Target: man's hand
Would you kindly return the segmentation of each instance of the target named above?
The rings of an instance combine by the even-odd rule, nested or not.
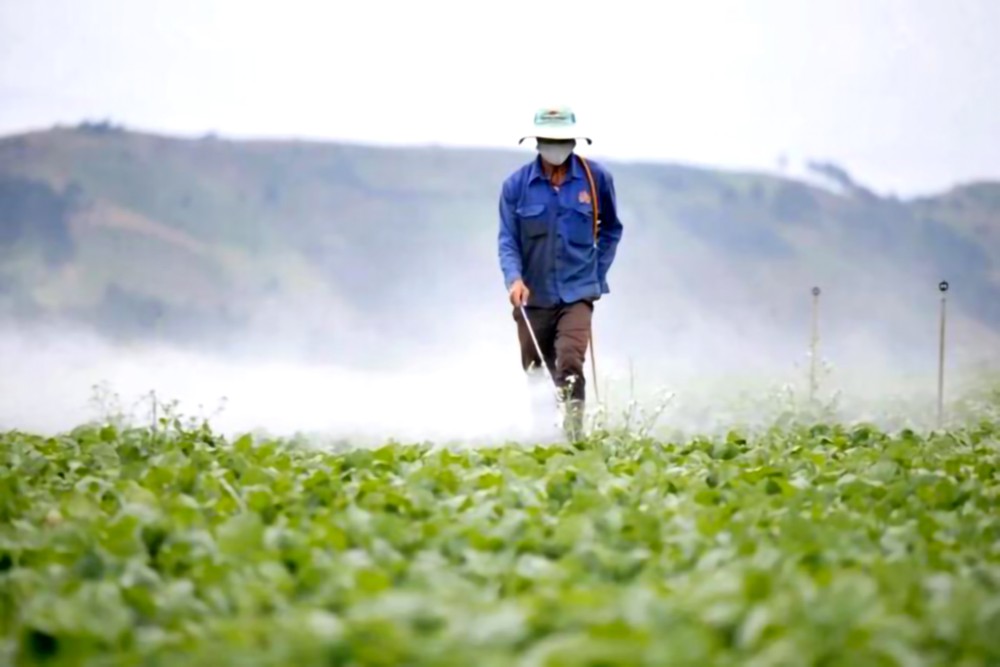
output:
[[[517,279],[512,283],[509,293],[510,303],[516,308],[527,304],[530,291],[521,279]]]

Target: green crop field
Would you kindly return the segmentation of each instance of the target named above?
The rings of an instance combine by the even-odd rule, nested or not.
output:
[[[749,433],[671,441],[602,430],[582,443],[455,448],[393,442],[380,448],[330,451],[292,440],[222,437],[205,424],[163,418],[156,429],[97,423],[54,438],[8,431],[0,440],[0,665],[487,665],[738,665],[963,666],[1000,664],[1000,424],[994,412],[943,432],[884,432],[872,426],[800,423]]]

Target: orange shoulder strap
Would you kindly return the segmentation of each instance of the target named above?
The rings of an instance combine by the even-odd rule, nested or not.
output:
[[[591,170],[587,161],[583,156],[577,155],[584,168],[589,184],[591,194],[593,217],[593,224],[594,242],[596,246],[599,220],[599,209],[598,198],[594,179]]]

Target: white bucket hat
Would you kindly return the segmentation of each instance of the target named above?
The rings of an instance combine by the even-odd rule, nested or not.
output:
[[[518,140],[518,144],[529,138],[536,138],[560,140],[583,139],[588,145],[593,143],[590,138],[579,133],[577,126],[575,113],[568,107],[546,107],[538,110],[535,114],[532,129]]]

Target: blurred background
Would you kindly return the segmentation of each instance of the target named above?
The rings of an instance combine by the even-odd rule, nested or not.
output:
[[[932,396],[936,388],[941,280],[949,280],[947,352],[949,379],[990,368],[1000,353],[1000,6],[989,1],[793,0],[593,3],[313,2],[0,0],[0,427],[53,431],[93,415],[95,384],[133,407],[151,392],[199,411],[226,405],[217,420],[226,427],[386,437],[519,438],[530,432],[515,333],[497,258],[497,201],[503,178],[534,155],[531,143],[516,146],[538,106],[570,104],[595,144],[579,149],[614,175],[624,235],[594,322],[599,381],[610,399],[665,388],[678,396],[673,421],[705,426],[731,393],[807,388],[814,286],[820,286],[819,327],[824,396],[846,391],[862,407],[892,395]]]

